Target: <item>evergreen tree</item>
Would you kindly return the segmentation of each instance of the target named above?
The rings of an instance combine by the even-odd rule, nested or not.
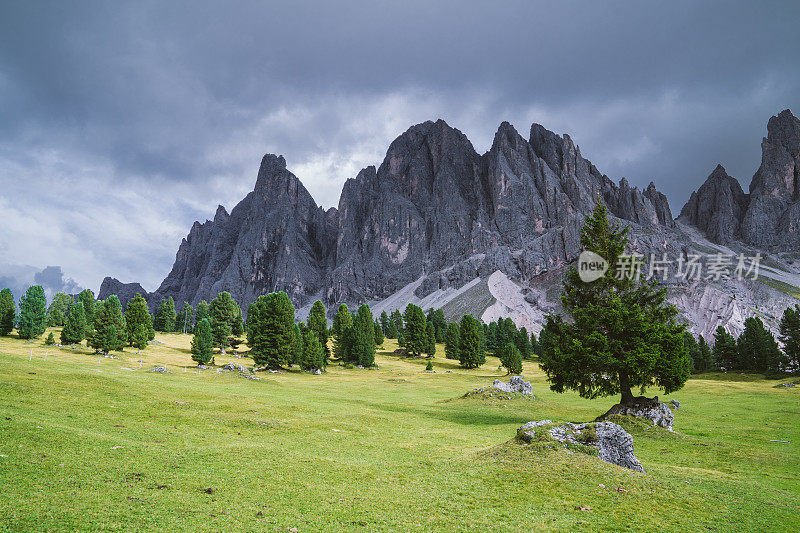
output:
[[[677,323],[677,309],[666,302],[666,290],[654,281],[637,280],[630,276],[617,276],[614,267],[627,246],[629,228],[609,223],[605,206],[598,203],[581,231],[581,248],[601,255],[612,267],[603,276],[593,282],[582,282],[576,267],[570,269],[563,284],[562,307],[572,320],[568,322],[558,315],[548,315],[540,345],[540,365],[546,373],[553,391],[576,390],[584,398],[621,394],[621,403],[629,405],[637,402],[630,390],[635,387],[642,389],[654,385],[670,393],[681,388],[690,375],[690,363],[682,342],[684,326]]]
[[[119,299],[116,295],[112,295],[102,303],[98,302],[95,309],[95,314],[92,334],[88,342],[89,346],[98,351],[107,353],[111,351],[122,351],[124,347],[126,339],[125,328],[125,321]]]
[[[527,359],[531,357],[532,353],[532,350],[530,342],[530,337],[528,334],[527,330],[523,325],[516,334],[514,342],[521,355],[522,359]]]
[[[53,332],[50,332],[46,338],[45,341],[45,345],[53,345],[55,344],[55,340]]]
[[[436,339],[435,328],[434,323],[428,322],[426,326],[427,338],[426,347],[425,345],[424,353],[431,357],[435,356],[436,348]]]
[[[350,353],[350,357],[353,362],[365,367],[370,367],[374,365],[375,354],[374,323],[373,317],[370,309],[367,304],[362,304],[359,308],[353,326],[353,341]]]
[[[447,323],[442,309],[436,309],[433,316],[433,322],[435,330],[436,343],[443,343],[445,339],[447,327]]]
[[[21,339],[30,339],[38,337],[44,333],[46,329],[46,299],[43,288],[39,285],[35,285],[28,288],[25,295],[20,299],[20,315],[18,327],[18,333]]]
[[[715,340],[712,352],[715,364],[720,369],[726,371],[735,370],[738,364],[739,354],[737,346],[736,339],[721,326],[719,326],[714,334]]]
[[[787,359],[788,365],[796,371],[800,368],[800,305],[795,305],[794,308],[790,307],[785,310],[780,323],[780,339],[783,346],[783,351]]]
[[[137,342],[141,341],[141,336],[145,337],[144,342],[139,345],[137,349],[143,349],[147,346],[148,334],[153,325],[153,317],[150,315],[146,300],[137,292],[134,297],[128,303],[125,313],[125,331],[129,346],[134,346]]]
[[[426,371],[430,371],[430,372],[434,371],[433,359],[428,359],[426,367]]]
[[[325,355],[322,345],[314,330],[310,329],[304,334],[303,341],[303,349],[300,364],[301,369],[307,371],[321,369],[323,368]]]
[[[352,316],[346,304],[341,303],[334,318],[331,331],[333,338],[333,348],[334,356],[338,359],[346,359],[345,349],[346,345],[344,337],[346,329],[352,326]]]
[[[380,324],[384,337],[393,338],[388,336],[389,318],[387,313],[385,310],[381,312],[380,319]]]
[[[396,321],[392,318],[388,318],[384,330],[386,338],[394,339],[398,339],[398,331]]]
[[[459,324],[454,322],[448,325],[445,341],[445,357],[448,359],[459,360],[460,340]]]
[[[173,299],[171,296],[166,299],[162,299],[156,312],[154,320],[154,329],[159,332],[173,332],[175,329],[175,324],[177,316]]]
[[[12,293],[7,287],[0,292],[0,336],[4,336],[9,335],[15,326],[16,316],[16,307]]]
[[[295,310],[287,294],[283,291],[260,296],[248,309],[247,334],[247,342],[251,349],[251,356],[257,365],[273,368],[285,366],[289,361],[294,335],[294,328]]]
[[[469,368],[477,368],[485,363],[485,351],[483,329],[479,321],[470,315],[463,315],[459,329],[460,336],[459,353],[459,360],[462,367]]]
[[[384,342],[384,337],[383,330],[379,322],[376,319],[374,330],[375,346],[382,346]]]
[[[195,312],[194,322],[195,326],[204,319],[208,319],[210,322],[210,316],[209,305],[206,300],[201,300],[197,305]]]
[[[175,326],[176,331],[185,334],[192,334],[194,315],[194,310],[192,305],[188,302],[184,302],[182,310],[178,313]]]
[[[521,374],[522,370],[522,355],[514,343],[508,342],[500,352],[500,361],[502,366],[506,368],[509,374]]]
[[[745,327],[743,332],[737,341],[737,346],[739,353],[739,369],[744,371],[764,373],[776,373],[782,371],[787,362],[772,334],[758,317],[748,317],[744,323]]]
[[[684,331],[683,340],[685,349],[692,363],[692,373],[696,373],[699,372],[698,368],[701,356],[699,345],[690,331]]]
[[[319,299],[313,304],[308,317],[308,328],[316,333],[317,337],[323,348],[326,362],[330,355],[330,351],[328,347],[328,327],[326,309],[323,303]]]
[[[79,300],[70,307],[67,317],[65,325],[62,329],[60,336],[61,344],[66,345],[79,344],[84,338],[87,329],[83,303]]]
[[[397,309],[396,309],[391,312],[390,320],[393,324],[393,329],[398,337],[404,331],[404,325],[403,316],[401,312]]]
[[[531,350],[532,354],[538,356],[539,352],[539,342],[535,333],[533,330],[530,334],[530,340]]]
[[[48,308],[47,315],[47,324],[51,327],[60,327],[64,326],[69,307],[73,302],[73,298],[70,296],[60,292],[54,296],[53,300]]]
[[[199,364],[205,365],[211,362],[213,355],[213,350],[214,342],[210,324],[208,318],[202,318],[195,326],[194,335],[191,344],[192,359]]]
[[[404,328],[404,335],[405,347],[408,354],[414,357],[419,357],[425,350],[429,342],[428,337],[426,319],[422,310],[419,306],[409,303],[406,308],[404,318],[405,327]]]
[[[289,365],[298,365],[302,367],[302,363],[304,355],[304,336],[298,324],[295,324],[293,330],[293,335],[289,360]]]
[[[402,348],[405,348],[406,343],[405,342],[405,335],[403,331],[404,330],[398,330],[397,333],[397,338],[398,346]]]
[[[213,299],[209,307],[210,323],[215,346],[219,347],[221,353],[225,353],[225,349],[229,346],[230,337],[233,331],[233,324],[236,319],[236,304],[229,293],[224,291],[219,293],[217,297]],[[294,309],[292,306],[292,322],[294,322]]]
[[[491,353],[495,353],[499,348],[498,340],[499,332],[498,324],[495,322],[490,322],[484,330],[485,334],[485,349]]]
[[[91,334],[94,320],[95,305],[96,303],[94,293],[88,289],[84,289],[78,296],[78,300],[82,303],[84,311],[84,316],[87,329],[84,336],[88,337]]]
[[[231,323],[231,334],[235,337],[241,337],[244,333],[244,326],[242,312],[240,306],[233,300],[234,312],[234,317]]]
[[[713,357],[711,349],[702,335],[701,335],[698,342],[699,358],[695,368],[697,372],[709,372],[713,367]]]

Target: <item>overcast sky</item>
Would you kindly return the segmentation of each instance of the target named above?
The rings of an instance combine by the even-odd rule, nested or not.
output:
[[[337,205],[342,184],[365,166],[380,163],[390,142],[414,123],[441,118],[466,133],[480,153],[488,149],[500,121],[509,120],[526,138],[532,121],[573,137],[584,155],[616,181],[625,175],[633,185],[646,186],[651,179],[668,195],[674,214],[719,162],[747,188],[760,160],[760,145],[769,117],[788,107],[800,112],[800,9],[797,2],[529,2],[285,2],[217,2],[139,1],[131,2],[1,2],[0,12],[0,264],[62,266],[65,275],[96,291],[106,274],[155,289],[169,271],[178,246],[194,220],[212,218],[217,203],[232,208],[253,186],[262,154],[281,153],[321,206]]]

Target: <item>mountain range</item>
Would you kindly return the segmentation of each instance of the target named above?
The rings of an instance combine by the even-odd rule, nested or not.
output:
[[[267,154],[262,158],[254,189],[229,212],[219,205],[213,219],[194,223],[178,249],[173,268],[155,292],[149,294],[137,283],[122,283],[110,276],[101,283],[100,299],[116,293],[124,303],[139,291],[153,308],[162,298],[173,297],[177,306],[212,299],[219,291],[228,291],[244,308],[261,294],[279,290],[287,292],[303,317],[314,300],[321,298],[330,310],[342,301],[349,304],[370,303],[376,312],[405,307],[410,301],[426,307],[441,307],[450,320],[468,312],[489,321],[507,315],[536,332],[549,312],[558,311],[561,276],[580,254],[579,234],[585,217],[599,200],[605,203],[613,216],[631,227],[630,249],[648,258],[731,255],[762,255],[758,280],[729,278],[667,279],[669,295],[695,333],[710,336],[719,324],[737,333],[748,316],[758,315],[773,326],[785,307],[800,295],[800,273],[795,262],[800,257],[800,122],[788,109],[769,119],[767,136],[762,143],[762,161],[747,192],[718,165],[674,220],[666,197],[652,183],[643,191],[622,179],[616,184],[584,157],[569,135],[558,135],[535,123],[526,138],[507,122],[500,124],[489,151],[479,155],[464,134],[441,120],[414,125],[392,142],[380,167],[368,166],[344,184],[337,208],[320,208],[280,155]]]

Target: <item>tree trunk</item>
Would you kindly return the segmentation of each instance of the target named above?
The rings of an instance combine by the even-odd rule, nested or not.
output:
[[[619,372],[619,380],[621,396],[621,404],[626,405],[630,405],[634,403],[634,397],[631,392],[630,383],[626,372]]]

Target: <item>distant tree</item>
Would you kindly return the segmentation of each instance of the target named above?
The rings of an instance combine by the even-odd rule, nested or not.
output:
[[[125,321],[119,299],[116,295],[112,295],[102,303],[98,303],[96,307],[92,334],[88,342],[89,346],[98,351],[107,353],[111,351],[122,351],[126,342],[125,325]]]
[[[375,346],[379,346],[383,345],[384,341],[384,337],[383,330],[379,322],[376,319],[374,327],[374,332]]]
[[[62,329],[60,336],[61,344],[66,345],[78,344],[84,339],[86,332],[86,322],[83,304],[79,299],[70,308],[67,316],[65,325]]]
[[[290,350],[289,365],[298,365],[302,367],[301,363],[304,355],[304,336],[298,324],[295,324],[293,328],[293,333],[292,342]]]
[[[566,321],[559,315],[548,315],[540,343],[540,365],[547,375],[552,391],[576,390],[582,397],[589,398],[621,394],[621,404],[629,405],[637,403],[631,388],[639,388],[643,393],[646,387],[655,385],[670,393],[680,389],[690,375],[690,361],[684,350],[682,339],[685,326],[677,322],[678,310],[666,301],[667,290],[653,281],[636,279],[632,276],[617,276],[616,268],[611,268],[601,277],[591,282],[581,281],[577,268],[573,267],[566,273],[561,297],[562,307],[572,320]],[[609,223],[605,206],[599,201],[592,214],[587,216],[580,238],[582,248],[600,255],[611,265],[617,265],[628,243],[628,227]]]
[[[434,370],[433,360],[432,359],[428,359],[426,367],[426,371],[430,371],[429,372]]]
[[[499,339],[498,324],[495,322],[491,322],[484,328],[485,342],[485,349],[491,353],[494,353],[499,347],[498,343]]]
[[[7,287],[0,292],[0,336],[4,336],[9,335],[15,326],[16,316],[16,306],[14,301],[12,292]]]
[[[712,351],[715,364],[719,369],[726,371],[735,370],[738,365],[739,359],[739,354],[736,339],[721,326],[716,329],[714,337],[715,339],[714,346]]]
[[[530,338],[531,350],[533,355],[538,355],[539,353],[539,341],[536,336],[535,332],[532,331],[530,334]]]
[[[195,312],[194,322],[195,326],[203,319],[210,319],[210,314],[209,305],[206,300],[201,300],[197,305]]]
[[[317,370],[321,370],[324,366],[324,351],[315,331],[310,329],[304,334],[303,341],[303,350],[300,365],[301,369],[306,371]]]
[[[433,326],[435,338],[435,342],[438,343],[444,342],[444,340],[446,333],[447,324],[442,309],[434,309],[430,308],[426,316],[426,321]]]
[[[229,338],[233,331],[233,324],[236,319],[236,305],[229,292],[223,291],[218,294],[212,301],[209,307],[210,323],[215,346],[219,347],[221,353],[225,353],[225,349],[229,346],[230,342]],[[293,321],[293,307],[292,309],[292,323]]]
[[[202,318],[195,326],[194,335],[191,344],[192,359],[199,364],[205,365],[211,362],[213,355],[213,350],[214,342],[210,324],[208,318]]]
[[[475,318],[470,315],[463,315],[459,329],[460,334],[459,357],[460,365],[466,368],[477,368],[485,363],[485,353],[483,331],[481,324]]]
[[[308,317],[308,328],[316,333],[317,337],[323,348],[326,362],[330,355],[330,350],[328,346],[328,332],[327,311],[322,301],[318,300],[313,304]]]
[[[125,332],[129,346],[134,346],[137,342],[141,345],[136,349],[144,349],[147,345],[147,341],[149,337],[149,331],[154,328],[153,322],[153,318],[150,314],[146,300],[137,292],[134,297],[129,301],[125,313]],[[144,335],[144,343],[139,342]]]
[[[698,342],[699,358],[695,368],[698,373],[707,372],[713,369],[714,360],[711,349],[702,335],[700,335]]]
[[[460,340],[459,324],[454,322],[448,325],[445,341],[445,357],[448,359],[459,360]]]
[[[273,368],[284,366],[289,362],[294,335],[294,326],[295,310],[287,294],[281,291],[260,296],[248,309],[247,334],[247,341],[251,349],[251,356],[257,365]]]
[[[394,339],[398,339],[398,330],[396,322],[393,318],[388,318],[387,316],[387,320],[384,326],[384,332],[386,338]],[[386,315],[385,310],[382,315]]]
[[[521,374],[522,370],[522,355],[514,343],[510,342],[500,351],[500,359],[502,366],[506,368],[509,374]]]
[[[95,306],[96,303],[94,293],[88,289],[84,289],[78,296],[78,300],[82,303],[84,310],[84,315],[86,322],[87,330],[84,336],[88,336],[91,332],[93,327]]]
[[[402,348],[405,348],[406,344],[405,339],[405,334],[402,330],[398,330],[397,333],[397,338],[398,346]]]
[[[73,301],[71,296],[59,292],[54,296],[53,300],[48,308],[47,315],[47,324],[51,327],[60,327],[64,326],[68,310]]]
[[[795,305],[794,308],[790,307],[785,310],[780,323],[780,339],[783,346],[783,351],[787,358],[789,366],[795,370],[800,369],[800,305]]]
[[[692,363],[692,373],[699,373],[698,366],[701,356],[699,344],[692,333],[688,331],[684,331],[683,340],[685,349]]]
[[[527,359],[531,357],[532,353],[532,348],[530,342],[530,337],[528,334],[527,330],[523,325],[516,334],[515,338],[514,343],[519,351],[523,359]]]
[[[173,298],[171,296],[166,299],[162,299],[156,312],[154,320],[154,329],[159,332],[173,332],[175,329],[175,325],[177,314],[176,312]]]
[[[433,323],[429,322],[426,325],[427,341],[425,346],[424,353],[431,357],[435,355],[436,351],[436,329]]]
[[[391,312],[390,320],[394,325],[394,330],[398,336],[402,332],[404,332],[404,324],[403,315],[397,308]]]
[[[244,333],[244,326],[242,312],[240,306],[233,300],[234,310],[234,315],[233,319],[231,323],[231,334],[235,337],[241,337]]]
[[[385,310],[381,312],[379,320],[383,335],[386,337],[388,337],[389,318],[387,313]]]
[[[341,303],[333,320],[331,331],[333,338],[333,348],[334,356],[338,359],[346,359],[345,355],[346,343],[344,338],[346,329],[352,326],[352,316],[346,304]]]
[[[419,306],[409,303],[406,308],[403,320],[405,324],[404,331],[405,348],[408,354],[415,357],[419,357],[425,350],[429,342],[425,315]]]
[[[744,330],[737,341],[737,346],[739,353],[739,365],[741,370],[752,372],[767,373],[776,373],[782,371],[788,362],[779,347],[773,335],[764,325],[759,317],[748,317],[744,323]]]
[[[55,340],[53,332],[50,332],[46,338],[45,341],[45,345],[53,345],[55,344]]]
[[[43,288],[39,285],[35,285],[28,288],[25,295],[20,299],[20,315],[18,327],[18,333],[20,338],[27,339],[38,337],[44,333],[46,329],[46,299]]]
[[[185,334],[192,333],[194,317],[194,310],[192,305],[188,302],[184,302],[182,309],[177,316],[175,327],[176,331]]]
[[[362,304],[359,308],[353,326],[353,343],[351,347],[350,354],[353,363],[356,363],[365,367],[370,367],[374,365],[375,354],[374,325],[374,320],[370,309],[367,304]]]

